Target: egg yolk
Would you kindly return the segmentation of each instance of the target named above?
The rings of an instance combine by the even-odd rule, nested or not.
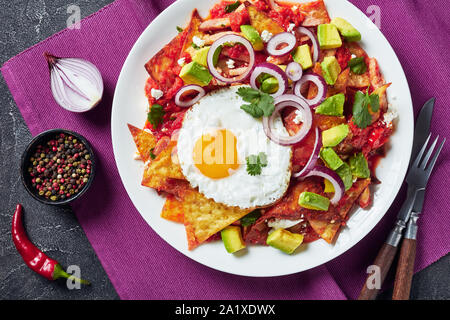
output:
[[[221,129],[211,134],[210,133],[204,134],[197,140],[194,146],[193,155],[194,164],[204,176],[214,179],[218,179],[225,178],[231,175],[234,171],[238,169],[240,165],[237,154],[237,137],[230,131],[225,129]]]

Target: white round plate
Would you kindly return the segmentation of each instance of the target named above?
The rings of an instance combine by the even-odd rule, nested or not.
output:
[[[185,231],[183,225],[164,220],[159,216],[165,199],[152,190],[141,186],[143,163],[133,160],[136,148],[127,127],[127,122],[142,128],[146,117],[147,101],[144,92],[144,86],[148,75],[143,65],[177,34],[176,26],[186,26],[192,9],[197,8],[202,16],[206,16],[214,1],[178,0],[159,15],[145,30],[135,44],[128,56],[120,74],[114,97],[112,113],[112,141],[117,166],[123,183],[134,205],[150,226],[169,244],[193,260],[215,269],[238,275],[261,277],[286,275],[303,271],[323,264],[345,252],[367,235],[383,216],[390,206],[399,190],[406,173],[411,151],[413,135],[413,114],[411,96],[405,75],[400,63],[391,46],[382,34],[366,15],[346,0],[333,0],[325,1],[331,18],[342,17],[351,22],[362,34],[362,45],[369,55],[378,59],[381,70],[387,82],[392,82],[392,86],[388,89],[388,98],[393,107],[398,110],[399,118],[396,131],[391,140],[391,148],[377,169],[377,175],[383,183],[377,186],[372,207],[368,210],[358,209],[352,214],[347,227],[343,228],[335,244],[331,245],[322,240],[305,245],[303,250],[293,255],[287,255],[271,247],[259,246],[250,246],[246,253],[238,256],[227,253],[220,241],[203,245],[192,251],[188,251]]]

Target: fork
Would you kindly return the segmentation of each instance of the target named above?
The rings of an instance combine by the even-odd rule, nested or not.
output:
[[[406,180],[408,187],[407,198],[399,212],[397,222],[379,252],[373,264],[375,266],[379,268],[379,282],[372,286],[372,275],[368,275],[366,281],[358,299],[361,300],[371,300],[375,299],[383,283],[395,257],[399,244],[402,238],[402,234],[410,217],[418,192],[424,192],[429,178],[444,143],[446,142],[444,138],[432,159],[431,156],[439,138],[439,135],[427,151],[427,146],[432,134],[430,134],[424,144],[415,160],[409,170]],[[407,278],[412,277],[411,267],[409,262],[403,270],[411,273],[411,275],[405,275],[402,288],[406,288],[408,282]],[[414,230],[418,226],[414,223],[418,220],[414,217],[410,227],[411,236],[414,236]],[[405,247],[405,254],[415,252],[413,245],[407,251]],[[421,160],[426,150],[427,152],[422,162]]]
[[[416,239],[418,227],[417,222],[420,215],[423,204],[423,197],[422,200],[416,199],[407,226],[401,248],[394,285],[393,296],[393,300],[409,300],[411,285],[414,269],[416,250]],[[410,170],[414,170],[416,175],[415,179],[427,181],[432,171],[438,157],[446,140],[444,137],[432,160],[429,162],[432,153],[438,141],[439,135],[434,141],[421,163],[420,164],[417,158]],[[423,155],[419,154],[418,159]]]

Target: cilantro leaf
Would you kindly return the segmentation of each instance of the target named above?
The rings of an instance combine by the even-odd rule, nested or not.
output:
[[[183,28],[182,28],[178,26],[176,26],[176,30],[180,33],[184,31]]]
[[[262,170],[262,168],[267,166],[267,155],[263,152],[261,152],[257,155],[251,155],[246,158],[247,167],[246,169],[248,174],[252,176],[259,175],[261,174]]]
[[[240,219],[241,225],[244,227],[246,227],[254,224],[261,215],[261,211],[258,209],[251,212],[245,216]]]
[[[377,112],[379,110],[380,106],[379,102],[379,98],[378,94],[371,94],[369,97],[371,110],[374,112]]]
[[[355,57],[357,58],[352,58],[348,63],[348,65],[353,73],[358,74],[360,74],[359,75],[364,73],[367,71],[367,67],[363,57]]]
[[[241,4],[240,1],[236,1],[236,2],[225,6],[225,9],[226,13],[230,13],[236,10],[240,5]]]
[[[258,90],[248,87],[242,87],[238,89],[237,94],[242,97],[243,100],[250,103],[249,105],[242,105],[241,109],[245,111],[251,115],[255,118],[259,118],[263,116],[263,115],[267,117],[271,115],[275,109],[273,97],[268,94]]]
[[[160,124],[162,123],[165,112],[162,105],[157,104],[153,104],[151,107],[149,112],[147,116],[148,121],[152,124],[153,128],[155,128]]]
[[[191,46],[195,49],[197,50],[201,48],[194,43],[192,43]]]
[[[370,101],[364,93],[360,91],[357,91],[354,98],[353,113],[353,122],[360,128],[365,128],[369,125],[370,125],[372,117],[371,116],[368,109],[368,105]]]
[[[149,155],[152,160],[153,160],[157,157],[156,156],[153,152],[154,152],[154,148],[151,148],[149,151]]]

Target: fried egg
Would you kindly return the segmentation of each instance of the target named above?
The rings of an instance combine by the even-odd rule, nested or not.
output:
[[[234,86],[209,93],[187,111],[178,135],[177,146],[178,159],[183,174],[193,188],[197,188],[206,197],[229,206],[236,206],[242,209],[264,207],[274,203],[283,196],[288,187],[291,174],[291,160],[292,152],[291,148],[277,144],[268,139],[263,130],[262,119],[256,119],[240,108],[242,104],[247,104],[237,93],[239,86]],[[247,170],[247,160],[264,153],[266,166],[261,167],[261,173],[256,175],[249,174]],[[288,135],[281,120],[275,121],[274,128],[278,134]]]

